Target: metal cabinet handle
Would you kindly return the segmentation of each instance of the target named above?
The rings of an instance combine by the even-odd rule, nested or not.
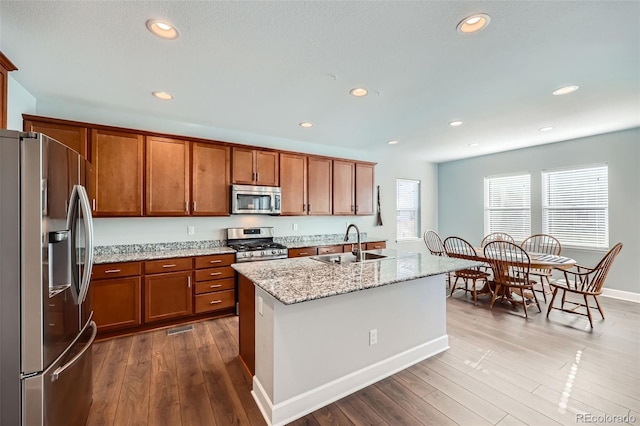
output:
[[[215,301],[211,301],[210,303],[211,305],[220,303],[223,301],[221,300],[217,300]]]
[[[95,321],[90,321],[89,325],[92,329],[92,334],[89,340],[83,349],[68,362],[64,365],[58,368],[53,372],[51,380],[56,381],[62,373],[78,361],[85,353],[85,352],[91,348],[96,336],[97,332],[97,327]]]
[[[221,260],[213,260],[209,261],[209,263],[220,263],[223,261]]]
[[[189,202],[187,201],[185,201],[185,212],[187,212],[188,214],[189,210]]]
[[[162,268],[169,268],[174,267],[177,265],[175,264],[165,264],[167,265],[162,265]]]
[[[107,274],[112,273],[116,273],[121,272],[121,269],[112,269],[108,270],[105,270],[104,273]]]
[[[196,201],[193,201],[193,212],[196,212]]]
[[[259,181],[259,172],[256,172],[256,180],[255,178],[256,182]]]
[[[96,211],[96,200],[94,199],[92,199],[92,207],[93,211]]]
[[[210,285],[210,288],[218,288],[223,286],[219,284],[217,285]]]
[[[215,273],[210,273],[210,276],[215,276],[220,275],[223,273],[221,272],[213,272]]]
[[[305,252],[300,252],[299,255],[306,255],[309,253]]]
[[[191,288],[191,276],[188,276],[188,288]]]

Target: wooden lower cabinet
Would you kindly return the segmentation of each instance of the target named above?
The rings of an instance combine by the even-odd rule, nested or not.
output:
[[[231,308],[235,306],[236,299],[235,288],[235,271],[230,266],[235,260],[235,254],[226,254],[222,255],[215,255],[195,257],[195,279],[196,283],[195,292],[195,313],[197,314]]]
[[[187,271],[150,275],[145,276],[144,280],[145,284],[145,312],[144,317],[145,323],[160,321],[191,315],[193,313],[192,300],[192,270]]]
[[[124,263],[102,264],[94,265],[92,272],[91,293],[93,310],[94,314],[93,318],[97,325],[99,333],[107,332],[140,326],[142,322],[141,296],[142,290],[142,281],[141,277],[142,267],[141,262],[126,262]]]
[[[291,258],[310,256],[317,255],[318,253],[317,247],[306,247],[304,248],[294,248],[288,249],[288,257]]]

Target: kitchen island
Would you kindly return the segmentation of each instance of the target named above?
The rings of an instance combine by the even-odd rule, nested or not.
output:
[[[388,256],[380,260],[337,264],[327,263],[311,258],[301,258],[237,264],[231,265],[239,274],[240,332],[240,356],[253,376],[252,394],[268,423],[274,425],[285,424],[448,348],[446,328],[446,273],[472,266],[480,266],[479,262],[391,250],[377,250],[373,253]]]

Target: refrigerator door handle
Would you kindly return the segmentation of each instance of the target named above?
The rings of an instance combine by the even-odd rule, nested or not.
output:
[[[81,358],[82,358],[86,351],[90,349],[94,341],[97,334],[97,327],[95,321],[90,321],[89,325],[92,329],[92,333],[90,339],[80,352],[73,357],[72,359],[62,366],[58,367],[52,374],[52,381],[56,381],[63,372],[72,366]]]
[[[73,189],[77,188],[80,203],[80,207],[82,211],[83,219],[85,242],[85,255],[83,275],[80,290],[79,303],[84,302],[89,288],[93,264],[93,250],[94,246],[93,239],[93,225],[91,204],[85,188],[80,185],[76,185]]]

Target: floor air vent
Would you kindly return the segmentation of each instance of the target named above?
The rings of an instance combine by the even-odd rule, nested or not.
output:
[[[191,331],[194,329],[193,325],[186,325],[188,326],[184,326],[175,328],[168,330],[167,331],[167,335],[172,335],[186,332]]]

